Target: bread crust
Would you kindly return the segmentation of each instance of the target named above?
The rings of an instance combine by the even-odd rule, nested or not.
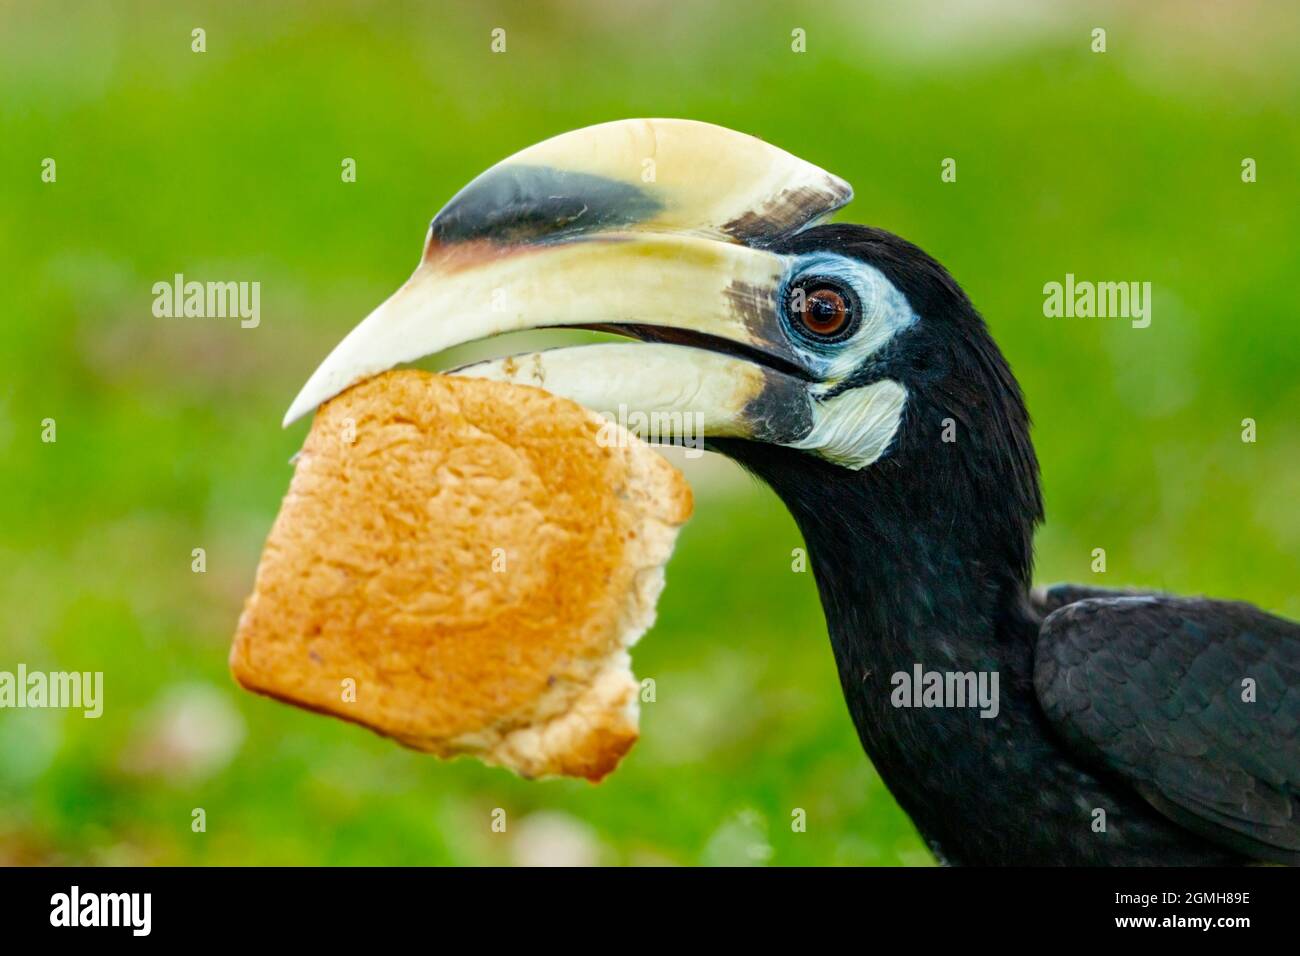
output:
[[[530,387],[404,370],[377,376],[343,393],[318,411],[265,548],[235,636],[229,663],[236,680],[250,690],[365,725],[410,747],[446,757],[469,753],[529,777],[564,775],[600,780],[637,739],[639,690],[627,650],[651,624],[677,531],[692,513],[692,493],[680,473],[639,439],[580,406]]]

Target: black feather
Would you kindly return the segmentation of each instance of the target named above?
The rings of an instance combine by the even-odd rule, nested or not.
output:
[[[1271,750],[1268,735],[1295,735],[1300,716],[1297,627],[1285,622],[1262,630],[1240,605],[1213,605],[1174,628],[1172,618],[1140,616],[1120,627],[1107,615],[1070,616],[1105,592],[1066,586],[1031,596],[1032,536],[1043,510],[1029,418],[1018,384],[980,315],[946,270],[918,247],[879,229],[831,224],[783,239],[775,251],[794,254],[825,250],[860,259],[879,269],[907,298],[920,320],[848,377],[844,389],[888,378],[905,385],[909,397],[893,446],[872,466],[855,472],[787,447],[729,439],[712,443],[771,485],[792,512],[807,542],[846,701],[861,741],[889,787],[941,860],[984,864],[1215,864],[1289,858],[1295,837],[1294,796],[1300,761],[1294,749]],[[970,708],[919,709],[893,706],[891,677],[919,665],[926,670],[997,673],[1000,686],[1000,713],[988,720]],[[1252,660],[1278,707],[1267,715],[1225,709],[1221,672],[1236,674]],[[1039,688],[1047,688],[1046,713],[1035,688],[1035,656],[1041,624],[1052,613],[1042,642],[1051,655],[1038,666]],[[956,441],[943,442],[945,419],[956,424]],[[1152,748],[1180,758],[1151,758]]]

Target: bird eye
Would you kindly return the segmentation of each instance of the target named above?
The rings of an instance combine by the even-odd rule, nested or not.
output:
[[[856,296],[846,286],[820,278],[799,281],[791,287],[787,297],[787,312],[796,331],[817,342],[839,341],[853,332],[857,317]]]

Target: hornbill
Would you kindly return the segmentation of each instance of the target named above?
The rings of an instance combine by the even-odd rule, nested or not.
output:
[[[1241,603],[1064,585],[1032,591],[1032,534],[1044,515],[1029,419],[1017,381],[970,299],[941,265],[916,246],[879,228],[819,223],[853,196],[845,181],[758,139],[709,124],[677,120],[626,120],[574,131],[525,149],[474,179],[432,219],[421,262],[408,281],[342,340],[310,378],[286,415],[286,425],[351,384],[384,369],[499,333],[545,326],[605,330],[638,340],[555,349],[467,366],[457,373],[534,385],[598,410],[623,406],[671,421],[675,413],[701,414],[708,447],[734,459],[769,485],[793,514],[807,544],[849,713],[873,765],[940,861],[958,864],[1219,864],[1256,861],[1300,863],[1300,626]],[[997,674],[999,699],[995,718],[963,706],[898,707],[893,676],[918,667],[946,674]]]

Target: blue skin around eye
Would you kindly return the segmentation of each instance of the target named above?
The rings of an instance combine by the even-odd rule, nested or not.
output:
[[[803,339],[791,330],[789,317],[783,310],[781,318],[791,342],[811,356],[827,358],[851,346],[864,334],[879,334],[882,325],[886,339],[919,321],[906,298],[879,270],[864,262],[828,252],[817,252],[797,256],[782,280],[777,301],[784,303],[790,288],[797,281],[815,277],[826,277],[849,287],[857,294],[862,320],[858,332],[851,338],[838,342],[820,344]]]

